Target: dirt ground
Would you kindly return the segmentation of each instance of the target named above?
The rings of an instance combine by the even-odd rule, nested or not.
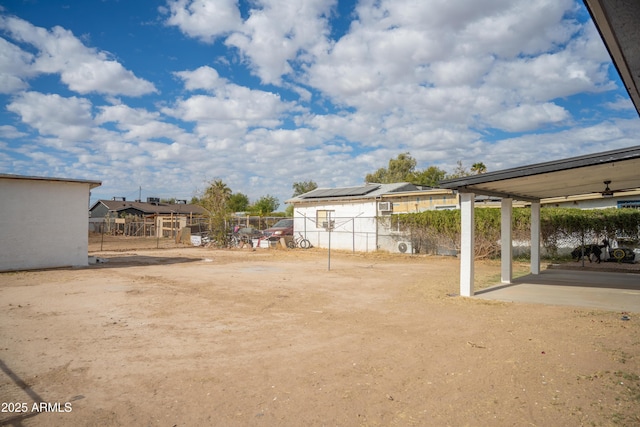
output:
[[[247,249],[225,250],[186,247],[182,248],[90,252],[109,261],[86,268],[0,273],[0,425],[31,426],[413,426],[640,426],[640,313],[619,313],[567,307],[498,302],[458,297],[459,260],[447,257],[342,253],[316,249],[304,250]],[[476,262],[477,288],[499,281],[499,263]],[[515,272],[526,271],[527,265],[519,265]]]

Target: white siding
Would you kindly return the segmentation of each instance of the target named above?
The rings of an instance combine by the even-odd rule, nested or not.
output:
[[[8,179],[0,178],[0,271],[71,266],[84,266],[88,264],[88,210],[90,183],[21,179]]]

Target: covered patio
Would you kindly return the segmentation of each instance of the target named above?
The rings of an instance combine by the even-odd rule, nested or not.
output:
[[[631,313],[640,313],[640,271],[634,272],[618,272],[602,271],[598,272],[579,270],[547,269],[536,275],[529,275],[515,279],[511,284],[499,285],[481,290],[476,293],[475,297],[480,299],[568,306],[576,306],[611,311],[619,311]]]
[[[548,198],[598,193],[605,197],[640,187],[640,146],[626,148],[589,155],[536,164],[500,171],[465,177],[441,182],[440,187],[457,190],[460,194],[461,221],[460,280],[460,296],[474,296],[474,212],[476,195],[487,195],[501,198],[501,284],[513,284],[512,237],[512,220],[513,200],[530,201],[531,219],[531,257],[530,272],[532,276],[540,275],[540,212],[541,200]],[[640,284],[640,275],[632,275],[630,281]]]

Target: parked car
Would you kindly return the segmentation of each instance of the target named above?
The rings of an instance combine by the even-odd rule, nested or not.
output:
[[[237,232],[238,237],[242,240],[246,242],[251,241],[254,239],[259,239],[263,237],[263,233],[261,231],[251,227],[246,227],[244,228],[240,228]]]
[[[282,219],[275,224],[271,227],[263,231],[263,236],[271,240],[276,240],[284,236],[293,236],[293,226],[294,222],[293,219]]]

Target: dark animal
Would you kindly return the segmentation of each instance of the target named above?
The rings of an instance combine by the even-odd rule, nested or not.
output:
[[[571,253],[572,258],[576,259],[576,263],[582,259],[582,256],[587,256],[590,262],[592,262],[592,255],[594,256],[597,263],[601,262],[601,258],[602,251],[600,246],[596,245],[586,245],[583,247],[578,247],[574,249]]]

